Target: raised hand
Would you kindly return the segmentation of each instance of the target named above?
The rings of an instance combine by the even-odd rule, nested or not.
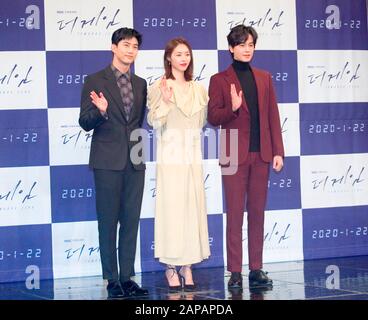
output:
[[[231,96],[232,105],[232,109],[234,112],[238,110],[240,107],[242,103],[242,90],[240,90],[239,94],[237,94],[236,89],[234,84],[231,84],[230,92]]]
[[[160,87],[160,89],[164,102],[168,103],[167,102],[169,101],[173,94],[173,91],[171,87],[168,87],[165,75],[161,80]]]
[[[98,96],[95,91],[92,91],[90,94],[91,99],[93,104],[102,112],[106,112],[108,105],[108,103],[102,92],[98,93],[100,94]]]

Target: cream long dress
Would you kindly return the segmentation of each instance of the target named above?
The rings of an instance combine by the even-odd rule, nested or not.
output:
[[[158,79],[148,90],[148,123],[157,131],[156,198],[154,235],[155,243],[155,258],[159,258],[160,262],[172,265],[185,265],[197,263],[210,256],[208,233],[207,216],[202,165],[201,138],[201,131],[206,121],[208,96],[203,86],[193,81],[188,82],[190,88],[184,91],[171,79],[167,79],[167,85],[173,88],[173,95],[169,102],[165,103],[162,99],[159,86],[162,79]]]

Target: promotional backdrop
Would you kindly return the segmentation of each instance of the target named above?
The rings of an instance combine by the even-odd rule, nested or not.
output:
[[[92,132],[84,132],[78,125],[80,94],[85,76],[103,68],[111,62],[111,34],[122,26],[134,27],[143,34],[143,43],[133,70],[150,85],[163,74],[163,50],[167,41],[180,35],[188,39],[194,50],[195,79],[208,88],[210,76],[224,69],[232,62],[227,47],[226,35],[233,26],[241,24],[254,26],[259,34],[253,65],[271,72],[277,93],[286,155],[284,170],[280,174],[271,173],[265,224],[264,262],[275,262],[368,254],[368,53],[367,4],[365,0],[174,0],[62,0],[1,0],[0,10],[0,282],[25,280],[27,265],[39,266],[41,279],[101,275],[95,204],[95,192],[92,173],[87,166]],[[226,212],[217,158],[217,129],[207,125],[203,130],[204,174],[207,202],[211,258],[195,267],[226,266],[225,228]],[[136,273],[163,269],[154,257],[153,231],[155,191],[155,143],[153,131],[145,122],[147,170],[136,257]],[[247,226],[244,218],[244,264],[247,264]]]

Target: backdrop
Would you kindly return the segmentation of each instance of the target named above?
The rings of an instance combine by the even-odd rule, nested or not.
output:
[[[254,26],[259,34],[253,65],[271,71],[277,93],[286,155],[284,170],[279,174],[271,173],[265,225],[264,262],[275,262],[368,254],[368,55],[367,4],[365,0],[235,0],[94,0],[2,0],[0,12],[0,282],[22,280],[27,277],[27,266],[38,266],[41,279],[97,275],[101,274],[95,206],[95,193],[91,171],[87,167],[92,132],[84,132],[78,125],[80,94],[85,76],[103,68],[111,62],[111,36],[114,30],[123,26],[134,27],[143,34],[143,44],[134,67],[135,72],[151,84],[163,74],[163,48],[168,40],[177,36],[185,36],[194,48],[195,79],[207,87],[211,75],[226,68],[231,62],[226,40],[230,28],[241,23]],[[225,233],[225,212],[220,172],[216,158],[217,130],[207,125],[203,134],[204,156],[204,177],[207,200],[211,258],[196,267],[226,266]],[[153,258],[153,233],[155,189],[155,142],[152,130],[146,125],[147,171],[136,258],[136,272],[158,270],[163,267]],[[245,218],[244,229],[244,264],[247,264],[247,227]]]

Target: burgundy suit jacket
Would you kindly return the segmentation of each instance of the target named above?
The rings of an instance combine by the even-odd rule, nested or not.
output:
[[[230,147],[230,129],[238,129],[238,139],[236,143],[238,149],[237,160],[237,165],[244,164],[247,158],[249,150],[250,128],[250,114],[244,97],[247,93],[243,91],[242,103],[241,107],[235,112],[232,111],[232,107],[230,89],[230,84],[235,84],[237,93],[242,90],[241,85],[232,66],[229,66],[228,70],[213,75],[210,80],[209,91],[208,118],[208,122],[215,126],[221,126],[221,141],[219,161],[221,166],[226,166],[233,165],[229,162],[230,150],[235,146]],[[267,162],[271,162],[274,156],[277,155],[284,157],[284,150],[282,138],[279,113],[274,89],[270,73],[253,67],[251,67],[255,80],[257,86],[260,124],[260,154],[263,161]]]

